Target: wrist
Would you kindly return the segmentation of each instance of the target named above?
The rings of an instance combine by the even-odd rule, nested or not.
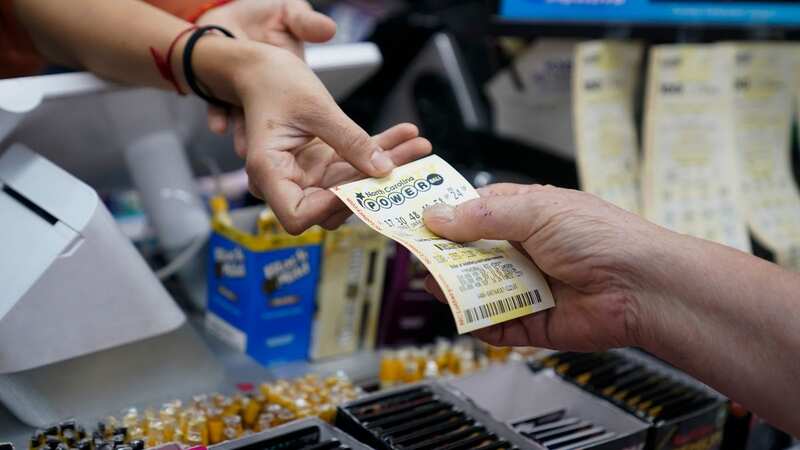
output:
[[[694,341],[701,339],[717,325],[712,321],[721,320],[727,298],[736,291],[730,275],[737,272],[736,267],[742,262],[746,268],[756,258],[727,246],[660,228],[664,232],[651,241],[649,263],[642,265],[641,279],[647,280],[647,287],[639,300],[640,322],[635,345],[657,355],[665,355],[670,352],[681,352]]]
[[[257,59],[261,58],[257,46],[248,40],[232,39],[213,32],[209,32],[198,40],[192,53],[192,65],[196,78],[200,84],[210,90],[209,94],[218,99],[235,105],[241,105],[241,98],[238,79],[243,71]],[[186,81],[186,72],[183,63],[183,55],[189,36],[185,36],[178,42],[175,53],[172,58],[173,67],[180,68],[176,71],[181,87],[187,92],[192,92]]]
[[[701,264],[697,245],[704,245],[704,241],[680,234],[652,224],[648,223],[640,242],[632,247],[640,249],[629,268],[631,275],[631,297],[627,323],[630,345],[650,350],[664,334],[660,331],[675,326],[672,322],[684,323],[690,319],[681,316],[688,311],[679,304],[687,298],[681,290],[692,275],[692,264]]]

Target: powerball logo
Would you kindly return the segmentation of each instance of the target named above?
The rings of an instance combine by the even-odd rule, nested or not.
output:
[[[360,192],[356,194],[356,199],[359,205],[373,212],[403,204],[408,199],[416,198],[419,193],[428,191],[433,186],[441,185],[444,181],[443,176],[433,173],[424,178],[418,179],[411,177],[404,178],[396,183],[374,191]]]

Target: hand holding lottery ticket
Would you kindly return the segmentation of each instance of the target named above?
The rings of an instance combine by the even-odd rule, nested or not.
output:
[[[482,240],[465,244],[456,243],[436,236],[425,227],[422,220],[423,210],[436,204],[455,205],[478,198],[478,194],[462,176],[438,156],[431,156],[395,169],[390,176],[380,179],[367,179],[336,187],[331,190],[365,222],[377,231],[402,244],[423,262],[442,288],[453,313],[459,333],[465,333],[524,316],[553,307],[554,301],[546,280],[530,259],[506,241]]]
[[[546,277],[557,304],[556,308],[508,321],[477,331],[476,336],[494,345],[521,346],[536,346],[563,350],[590,351],[638,345],[643,332],[639,324],[643,316],[659,318],[659,313],[652,313],[653,306],[665,304],[657,298],[662,291],[657,282],[664,276],[659,256],[681,248],[672,242],[676,235],[587,193],[549,186],[501,184],[479,189],[480,198],[464,202],[455,206],[440,205],[425,210],[424,221],[428,228],[438,235],[457,242],[468,242],[480,239],[506,239],[534,260]],[[441,300],[446,297],[435,281],[429,278],[425,286]]]

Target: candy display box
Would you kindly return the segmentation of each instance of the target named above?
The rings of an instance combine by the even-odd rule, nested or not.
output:
[[[308,359],[316,292],[320,269],[322,230],[314,228],[297,237],[284,232],[254,232],[262,208],[256,207],[233,211],[230,215],[232,224],[215,219],[209,245],[208,272],[208,309],[206,315],[206,326],[209,331],[263,364],[268,365]]]

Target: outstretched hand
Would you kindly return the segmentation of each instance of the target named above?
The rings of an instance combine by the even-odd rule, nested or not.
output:
[[[363,178],[363,172],[335,151],[333,147],[318,137],[309,139],[287,137],[283,139],[275,139],[258,151],[247,153],[247,168],[251,185],[250,190],[257,196],[264,199],[272,208],[287,231],[296,234],[317,223],[327,229],[336,229],[351,215],[351,211],[328,189],[335,186]],[[373,137],[363,137],[378,146],[394,165],[402,165],[426,155],[431,151],[431,145],[426,139],[418,137],[418,129],[412,124],[400,124]],[[376,173],[375,169],[362,168],[365,171]],[[350,154],[351,160],[360,156]]]
[[[425,225],[436,234],[453,241],[468,242],[483,239],[508,240],[529,256],[546,275],[556,301],[557,307],[477,331],[474,335],[494,345],[521,346],[537,346],[564,350],[587,351],[634,345],[638,338],[638,318],[642,293],[651,292],[655,287],[647,285],[641,271],[651,255],[652,244],[661,229],[590,194],[551,186],[498,184],[480,190],[481,197],[454,207],[445,205],[429,208],[424,215]],[[426,287],[442,301],[444,297],[435,281],[430,277],[426,281]]]
[[[234,64],[235,70],[221,80],[206,78],[215,87],[232,85],[227,98],[236,106],[231,108],[234,144],[237,153],[245,159],[252,193],[266,201],[286,230],[297,234],[318,223],[331,229],[343,222],[350,213],[328,188],[366,176],[379,177],[388,175],[394,167],[426,155],[431,151],[430,142],[418,136],[418,130],[411,124],[400,125],[372,137],[344,113],[319,79],[301,58],[301,38],[320,40],[330,37],[336,28],[329,18],[315,12],[306,4],[297,0],[269,1],[239,0],[228,5],[269,9],[274,15],[260,10],[262,14],[228,11],[228,17],[238,17],[237,27],[253,34],[258,28],[251,22],[241,23],[261,16],[271,28],[256,36],[284,46],[277,46],[251,40],[236,40],[234,44],[243,49]],[[213,131],[224,132],[228,125],[225,119],[217,120],[213,109],[210,116],[210,126]],[[210,48],[219,36],[203,39]],[[221,7],[208,13],[220,14],[227,11]],[[222,23],[216,15],[207,18]]]

